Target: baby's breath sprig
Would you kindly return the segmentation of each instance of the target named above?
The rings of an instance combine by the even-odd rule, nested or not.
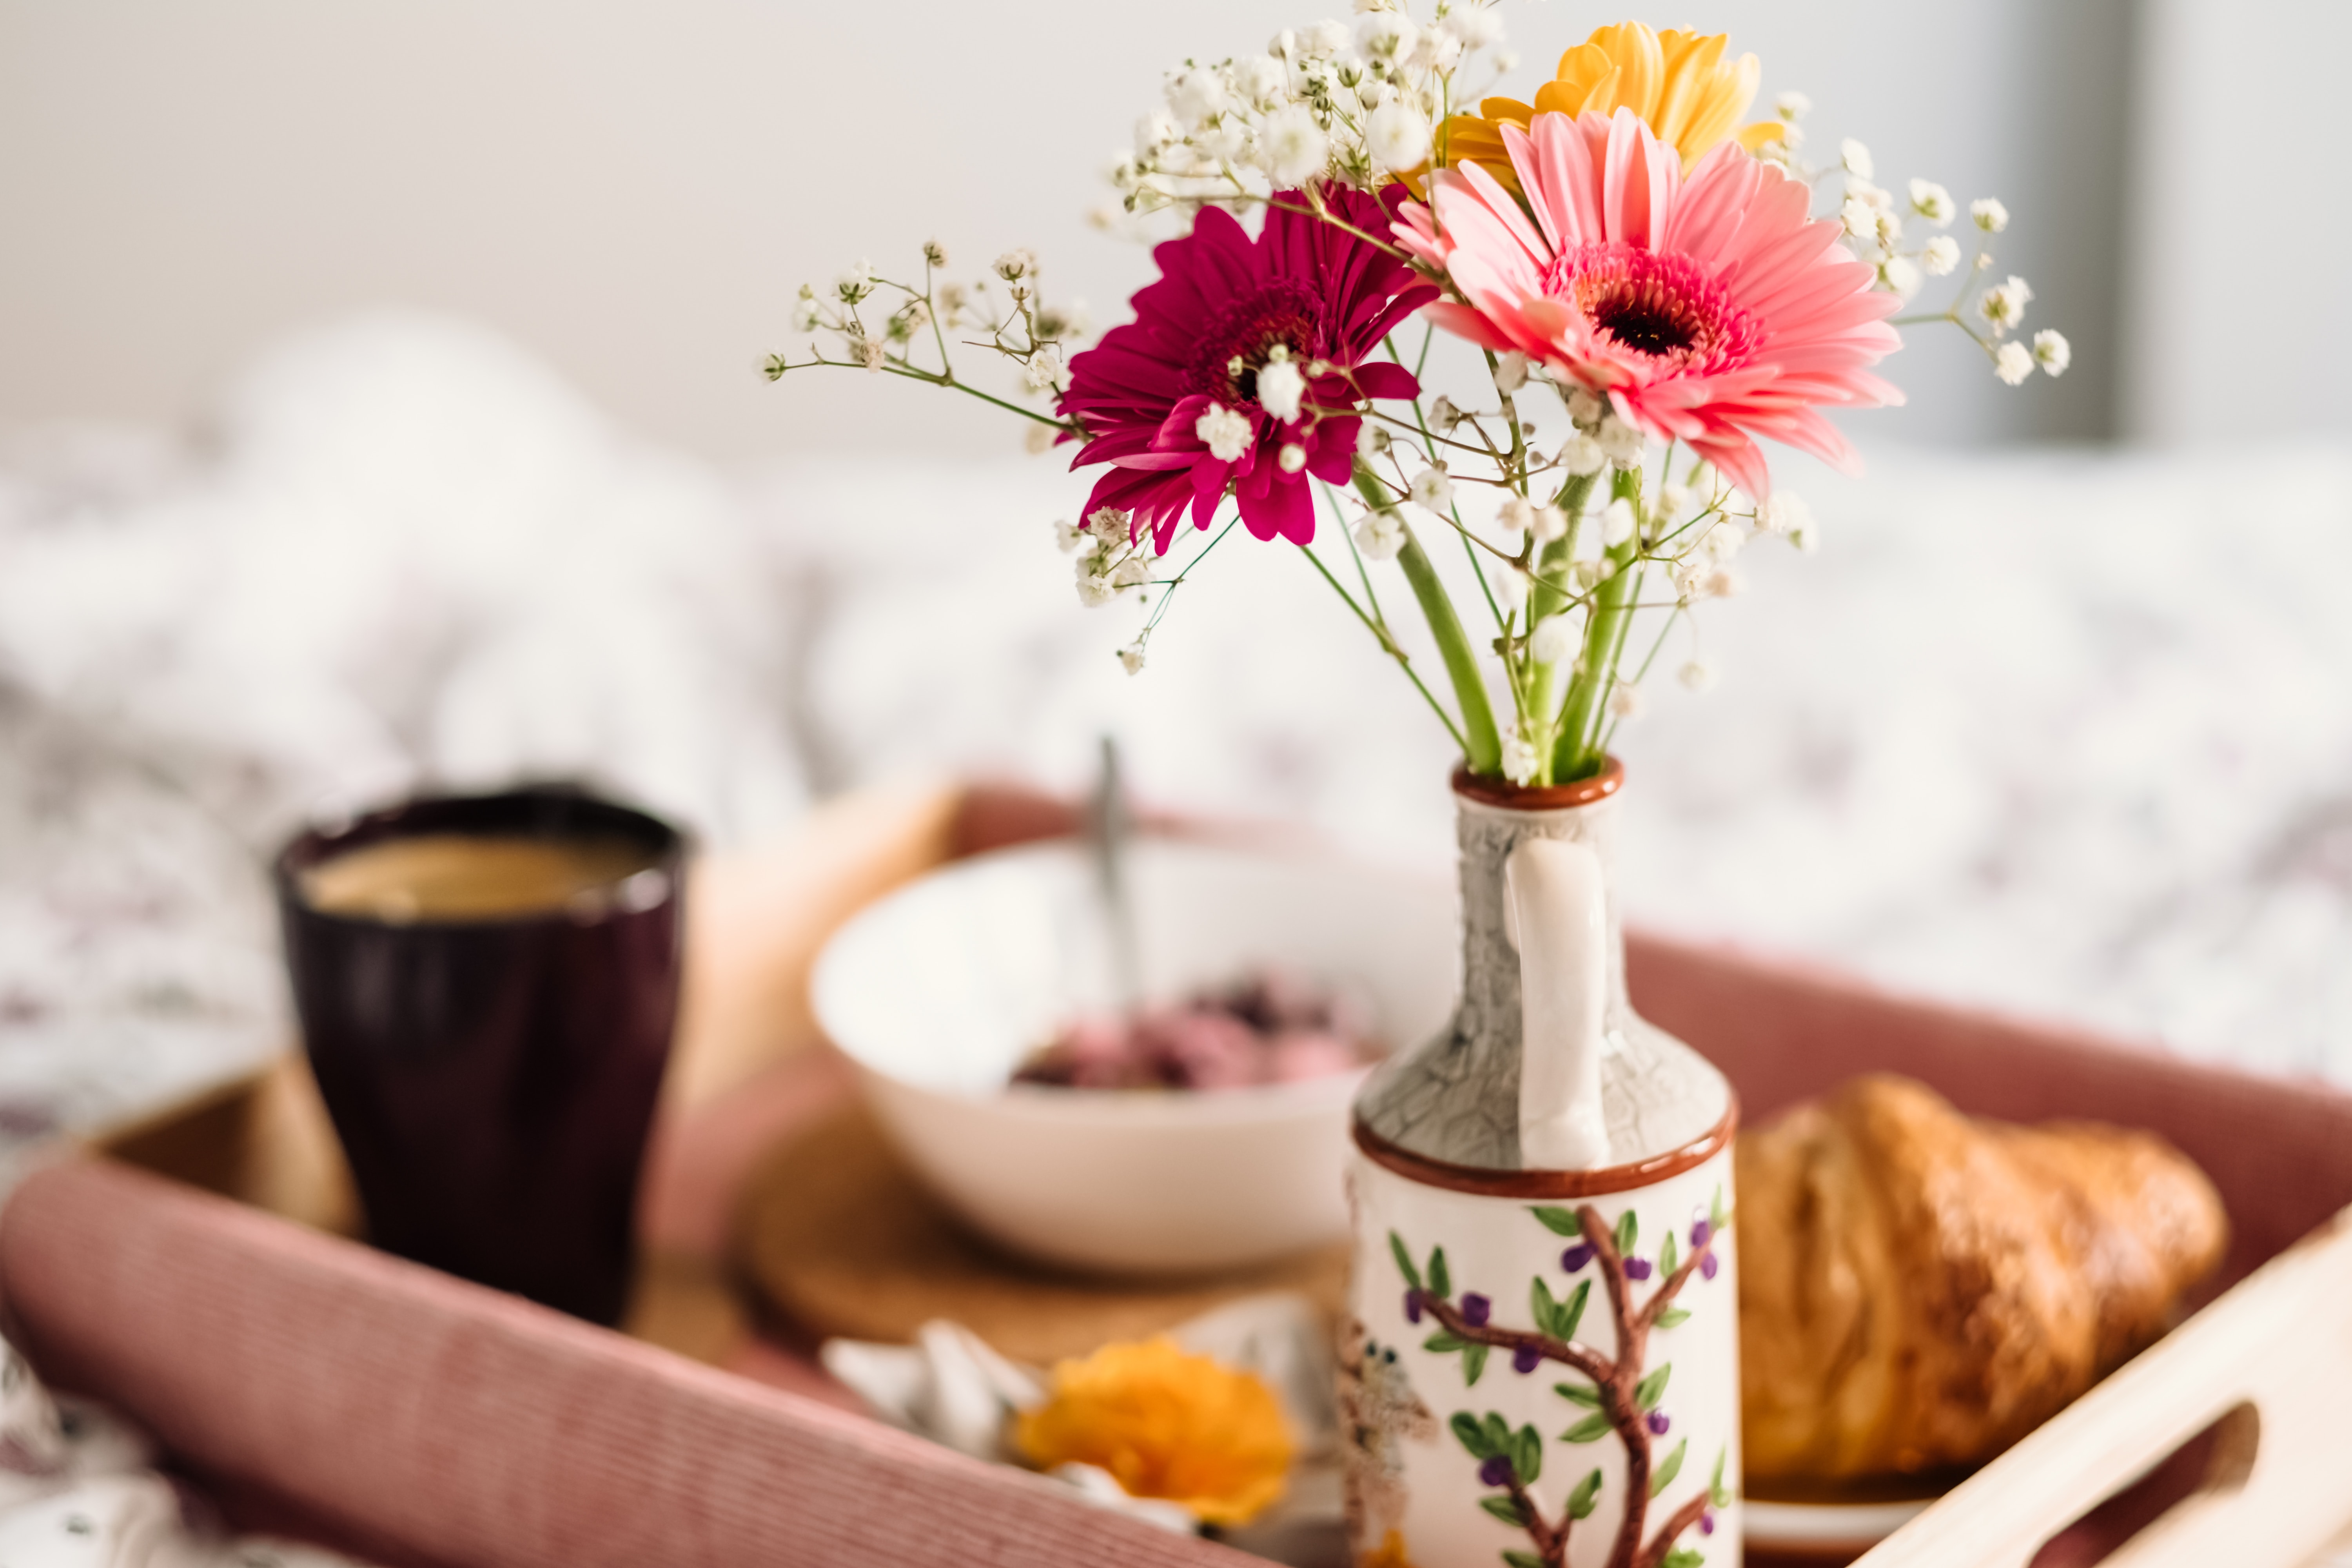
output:
[[[1395,0],[1366,0],[1352,24],[1333,20],[1276,33],[1263,53],[1207,63],[1190,58],[1166,76],[1162,103],[1139,120],[1132,146],[1116,154],[1108,173],[1127,215],[1264,203],[1276,191],[1303,189],[1322,182],[1371,192],[1426,163],[1449,112],[1492,89],[1518,62],[1506,47],[1497,0],[1446,0],[1425,26]]]
[[[958,378],[948,332],[983,334],[954,340],[1014,363],[1025,391],[1052,397],[1068,388],[1067,346],[1086,336],[1088,325],[1083,302],[1049,306],[1040,299],[1038,264],[1033,252],[1020,248],[1000,255],[986,276],[969,285],[940,278],[947,264],[946,249],[934,239],[922,247],[923,272],[919,288],[882,277],[864,259],[836,277],[828,291],[803,284],[795,305],[793,326],[817,339],[805,360],[771,353],[761,368],[772,383],[794,371],[816,368],[850,368],[900,376],[961,392],[1028,418],[1049,445],[1061,435],[1084,435],[1076,423],[994,395]],[[919,363],[916,357],[926,339],[937,365]]]
[[[1979,233],[1977,251],[1964,269],[1962,243],[1948,232],[1960,212],[1948,187],[1922,177],[1908,180],[1905,201],[1873,182],[1874,160],[1864,142],[1843,138],[1834,164],[1811,168],[1800,158],[1811,100],[1801,92],[1783,93],[1775,106],[1783,132],[1762,153],[1820,190],[1835,181],[1836,216],[1855,255],[1876,268],[1879,287],[1907,301],[1922,290],[1927,279],[1958,275],[1958,286],[1944,310],[1895,317],[1893,325],[1947,323],[1957,327],[1986,353],[1999,379],[2012,386],[2023,384],[2038,368],[2054,378],[2071,363],[2071,345],[2061,332],[2046,329],[2034,334],[2031,345],[2006,338],[2021,322],[2034,292],[2024,278],[2012,274],[1998,284],[1990,281],[1993,259],[1985,243],[2010,225],[2009,210],[1998,198],[1979,198],[1969,206],[1970,224]],[[1936,231],[1916,243],[1906,243],[1906,226],[1915,220]]]
[[[1056,523],[1056,539],[1065,552],[1075,552],[1077,591],[1081,603],[1091,608],[1105,605],[1131,592],[1140,590],[1149,582],[1153,543],[1150,533],[1133,537],[1128,510],[1104,506],[1089,516],[1082,528]]]
[[[1134,596],[1151,605],[1150,616],[1131,643],[1117,650],[1117,656],[1129,675],[1139,674],[1145,666],[1150,640],[1170,609],[1176,593],[1239,521],[1230,519],[1172,578],[1154,578],[1150,573],[1155,561],[1165,561],[1150,531],[1136,529],[1130,510],[1103,506],[1087,517],[1083,526],[1055,523],[1055,537],[1064,552],[1076,554],[1077,593],[1082,604],[1090,608],[1106,606]]]

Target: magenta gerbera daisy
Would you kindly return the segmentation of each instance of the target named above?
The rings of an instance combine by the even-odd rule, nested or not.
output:
[[[1733,142],[1719,143],[1685,178],[1679,156],[1627,108],[1613,116],[1538,114],[1526,132],[1507,125],[1502,135],[1528,199],[1526,208],[1475,163],[1434,174],[1428,205],[1408,207],[1395,231],[1415,255],[1446,273],[1466,302],[1432,306],[1433,319],[1492,350],[1522,350],[1566,381],[1607,397],[1619,418],[1658,439],[1682,439],[1753,497],[1769,494],[1769,477],[1753,437],[1775,438],[1851,469],[1855,454],[1818,407],[1901,403],[1901,392],[1866,371],[1901,342],[1885,319],[1900,306],[1895,296],[1874,288],[1874,272],[1839,244],[1840,225],[1809,218],[1810,189]]]
[[[1394,186],[1384,199],[1337,188],[1323,194],[1324,205],[1348,228],[1312,216],[1301,192],[1277,193],[1255,240],[1225,211],[1202,209],[1191,234],[1155,249],[1162,278],[1133,297],[1136,318],[1072,360],[1060,413],[1081,426],[1086,442],[1071,466],[1113,465],[1090,495],[1087,514],[1106,507],[1127,510],[1134,537],[1149,531],[1163,552],[1187,509],[1204,529],[1229,489],[1238,500],[1242,521],[1257,539],[1311,542],[1315,528],[1309,475],[1338,484],[1349,480],[1365,401],[1418,395],[1415,376],[1394,363],[1366,363],[1393,326],[1438,294],[1393,254],[1358,236],[1386,233],[1405,195]]]

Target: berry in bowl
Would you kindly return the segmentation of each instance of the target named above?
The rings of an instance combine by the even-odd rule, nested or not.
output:
[[[1066,840],[983,854],[926,877],[863,910],[827,943],[813,975],[813,1005],[825,1033],[855,1065],[869,1103],[901,1156],[948,1207],[991,1241],[1037,1261],[1101,1273],[1177,1274],[1250,1267],[1343,1237],[1348,1223],[1342,1182],[1351,1099],[1374,1059],[1440,1028],[1452,1001],[1454,900],[1443,880],[1324,856],[1271,852],[1187,839],[1145,837],[1132,843],[1126,868],[1135,912],[1138,1006],[1123,1005],[1094,864],[1083,844]]]
[[[1079,1018],[1022,1063],[1013,1083],[1087,1089],[1208,1091],[1265,1084],[1297,1082],[1368,1068],[1384,1054],[1364,1005],[1297,974],[1269,969],[1233,984],[1203,990],[1177,1004]]]

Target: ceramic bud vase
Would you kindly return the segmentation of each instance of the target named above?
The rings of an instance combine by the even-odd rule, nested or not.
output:
[[[1613,759],[1601,775],[1571,785],[1523,790],[1457,774],[1464,955],[1461,1001],[1447,1031],[1385,1065],[1358,1098],[1349,1181],[1354,1228],[1351,1311],[1340,1352],[1349,1531],[1362,1568],[1735,1568],[1740,1559],[1738,1340],[1730,1145],[1738,1112],[1727,1081],[1693,1049],[1642,1020],[1630,1006],[1611,869],[1622,773]]]

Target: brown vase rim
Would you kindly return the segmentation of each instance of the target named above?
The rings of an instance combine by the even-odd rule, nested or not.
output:
[[[1458,1164],[1412,1152],[1370,1129],[1360,1117],[1352,1119],[1351,1132],[1359,1150],[1375,1163],[1417,1184],[1481,1195],[1517,1199],[1586,1198],[1647,1186],[1697,1167],[1731,1144],[1738,1121],[1738,1103],[1732,1095],[1721,1120],[1702,1137],[1678,1148],[1637,1162],[1584,1171],[1506,1171]]]
[[[1554,811],[1590,805],[1617,793],[1623,784],[1624,770],[1618,758],[1608,756],[1601,772],[1588,778],[1549,786],[1518,786],[1503,780],[1472,773],[1466,766],[1457,767],[1452,778],[1452,787],[1456,795],[1490,806],[1526,812]]]

